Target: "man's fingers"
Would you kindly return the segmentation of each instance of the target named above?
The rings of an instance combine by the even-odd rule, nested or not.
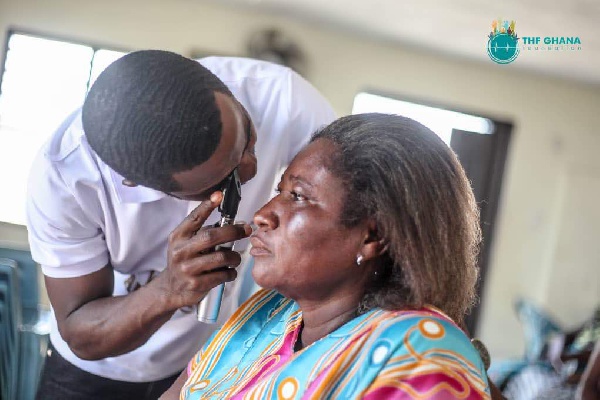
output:
[[[217,285],[234,280],[237,276],[237,271],[233,268],[220,268],[211,272],[207,272],[199,276],[187,278],[186,291],[198,293],[202,292],[205,294]],[[203,298],[194,298],[194,304]]]
[[[216,192],[211,195],[210,199],[204,201],[190,213],[172,233],[171,238],[190,238],[199,230],[215,208],[217,208],[222,199],[222,192]]]
[[[230,250],[221,250],[212,253],[201,255],[187,261],[181,265],[182,272],[189,276],[198,276],[204,274],[208,274],[223,267],[237,267],[241,261],[241,256],[237,252]]]
[[[215,287],[220,284],[231,281],[235,280],[237,276],[237,271],[232,268],[225,269],[219,270],[203,275],[204,279],[202,285],[207,291]]]
[[[218,285],[227,282],[235,280],[237,276],[237,271],[234,269],[223,268],[203,275],[201,280],[196,277],[187,277],[185,288],[179,292],[184,298],[182,306],[191,306],[196,304],[204,298],[209,291]]]
[[[189,256],[207,251],[212,249],[216,246],[235,241],[248,237],[252,232],[252,228],[248,225],[235,224],[221,227],[215,227],[205,228],[201,230],[193,237],[187,243],[181,250],[185,254]]]

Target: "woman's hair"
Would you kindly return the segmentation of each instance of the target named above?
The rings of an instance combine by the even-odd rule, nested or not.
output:
[[[206,161],[214,152],[220,141],[222,126],[220,112],[215,101],[215,91],[232,97],[231,92],[217,76],[197,62],[172,52],[156,50],[145,50],[127,54],[111,64],[101,73],[91,88],[83,106],[82,115],[83,127],[89,144],[103,161],[124,177],[138,184],[166,192],[180,190],[179,185],[171,178],[174,173],[190,169]]]
[[[375,218],[378,237],[386,240],[389,247],[378,270],[378,275],[367,289],[360,306],[361,311],[376,307],[393,310],[429,304],[439,308],[460,324],[473,303],[478,272],[477,257],[480,240],[479,213],[470,184],[454,152],[433,132],[418,122],[401,116],[372,113],[343,117],[316,133],[312,140],[329,140],[335,144],[334,154],[327,168],[344,182],[347,191],[341,217],[344,226],[353,226],[368,218]]]

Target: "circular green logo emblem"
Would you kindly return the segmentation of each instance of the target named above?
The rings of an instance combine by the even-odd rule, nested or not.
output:
[[[500,33],[489,38],[487,48],[489,57],[495,62],[501,64],[506,64],[510,63],[516,59],[519,53],[518,42],[518,38],[505,33]]]

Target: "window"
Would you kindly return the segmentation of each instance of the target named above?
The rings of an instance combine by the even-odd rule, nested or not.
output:
[[[0,84],[0,185],[1,189],[0,205],[0,221],[18,224],[25,224],[25,203],[27,179],[30,166],[36,153],[52,132],[70,112],[82,105],[89,88],[102,70],[125,53],[76,43],[51,39],[19,32],[9,32]]]

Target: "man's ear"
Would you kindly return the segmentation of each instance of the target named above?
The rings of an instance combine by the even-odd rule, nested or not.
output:
[[[126,186],[130,187],[134,187],[139,186],[134,182],[132,181],[127,179],[123,179],[122,182],[123,185]]]
[[[365,261],[375,259],[381,256],[388,251],[389,243],[386,239],[381,237],[381,233],[377,226],[375,220],[369,220],[367,224],[367,231],[364,236],[362,244],[360,253]]]

